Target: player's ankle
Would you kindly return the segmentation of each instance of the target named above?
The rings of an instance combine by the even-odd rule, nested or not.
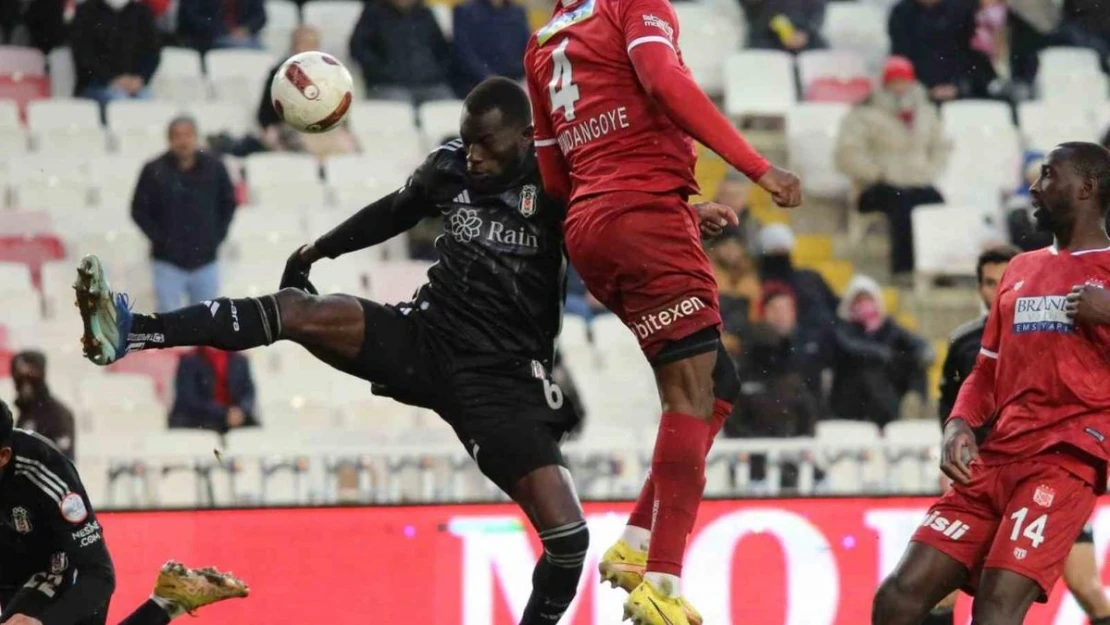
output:
[[[661,594],[670,598],[676,598],[681,596],[681,578],[677,575],[653,571],[650,571],[644,574],[644,580],[650,582],[653,587]]]
[[[651,530],[631,525],[627,525],[622,534],[621,539],[633,548],[639,551],[647,551],[649,546],[651,535]]]
[[[176,618],[185,613],[185,609],[176,602],[157,595],[152,595],[151,600],[157,605],[172,619]]]

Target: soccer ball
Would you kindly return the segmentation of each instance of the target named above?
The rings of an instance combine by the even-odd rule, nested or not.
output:
[[[331,55],[316,51],[309,51],[292,56],[280,66],[271,83],[271,95],[273,107],[280,118],[296,130],[308,133],[323,133],[333,128],[343,120],[353,99],[353,83],[351,75],[345,66]]]

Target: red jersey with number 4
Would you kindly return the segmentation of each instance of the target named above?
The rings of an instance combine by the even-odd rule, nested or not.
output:
[[[1107,438],[1110,434],[1110,327],[1076,324],[1065,312],[1066,297],[1075,285],[1106,287],[1110,280],[1110,249],[1075,252],[1048,248],[1016,256],[1008,265],[985,328],[980,359],[972,377],[993,372],[993,379],[967,379],[951,415],[965,419],[974,426],[991,422],[991,428],[980,451],[984,464],[1000,464],[1034,456],[1054,447],[1076,450],[1089,457],[1098,474],[1094,486],[1101,491],[1105,484],[1105,462],[1109,458]]]
[[[559,147],[571,173],[571,202],[591,196],[617,191],[695,194],[698,190],[694,175],[696,156],[693,142],[643,91],[628,52],[639,45],[666,45],[678,52],[678,22],[668,0],[562,0],[557,4],[552,20],[531,37],[525,56],[525,68],[533,103],[537,148]]]

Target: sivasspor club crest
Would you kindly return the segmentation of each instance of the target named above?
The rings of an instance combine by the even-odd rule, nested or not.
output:
[[[16,507],[12,509],[12,516],[14,529],[21,534],[27,534],[31,532],[31,526],[27,509],[23,507]]]
[[[1050,507],[1053,503],[1055,492],[1051,487],[1042,484],[1038,486],[1033,496],[1034,502],[1042,507]]]
[[[524,217],[529,218],[535,214],[537,207],[537,187],[531,184],[523,185],[520,195],[520,199],[519,210]]]

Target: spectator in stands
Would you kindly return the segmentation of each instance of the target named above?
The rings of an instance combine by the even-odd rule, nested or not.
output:
[[[531,32],[524,8],[508,0],[468,0],[455,6],[453,12],[453,52],[458,94],[465,94],[487,77],[498,75],[517,80],[524,79],[523,56]]]
[[[858,207],[861,212],[882,212],[890,219],[892,274],[907,274],[913,271],[914,261],[911,212],[918,205],[943,202],[943,198],[934,185],[946,166],[951,147],[945,136],[937,110],[930,102],[924,89],[916,80],[913,65],[905,58],[893,57],[885,63],[881,89],[875,90],[868,100],[853,108],[843,121],[839,133],[835,154],[837,168],[851,179],[860,194]]]
[[[198,149],[196,124],[190,117],[179,117],[169,124],[169,150],[143,167],[132,201],[132,218],[150,240],[158,312],[180,308],[185,298],[191,303],[215,299],[219,291],[219,272],[216,260],[218,248],[225,238],[236,206],[235,192],[228,171],[220,159]]]
[[[762,290],[758,274],[752,260],[742,242],[738,228],[729,226],[714,240],[708,244],[708,254],[712,263],[719,290],[719,299],[724,331],[722,337],[726,350],[735,355],[740,353],[740,337],[744,336],[753,320],[757,318],[761,300]]]
[[[230,151],[238,155],[258,151],[260,147],[273,151],[307,152],[321,158],[335,154],[357,152],[357,143],[347,128],[346,122],[326,133],[311,134],[298,132],[283,123],[272,105],[271,86],[273,79],[284,60],[283,58],[268,74],[264,83],[263,94],[257,113],[257,119],[260,129],[259,141],[262,145],[249,149],[253,136],[240,142],[237,147],[232,147]],[[320,49],[320,33],[314,26],[303,25],[294,30],[292,37],[290,56],[303,52]]]
[[[741,0],[749,26],[749,48],[782,50],[796,53],[803,51],[828,47],[821,33],[823,26],[827,0]]]
[[[1110,4],[1105,0],[1065,0],[1063,6],[1063,18],[1058,31],[1064,43],[1070,45],[1091,48],[1099,54],[1104,71],[1110,71]]]
[[[828,363],[832,346],[833,333],[836,323],[839,299],[821,275],[814,270],[795,268],[791,257],[795,246],[795,238],[791,229],[786,224],[770,224],[762,229],[759,239],[762,252],[760,259],[760,277],[764,284],[777,283],[786,285],[793,294],[798,315],[799,335],[807,356],[823,364]],[[808,380],[815,384],[814,389],[819,389],[819,380],[812,378]]]
[[[258,35],[266,24],[267,18],[263,0],[186,0],[178,3],[177,24],[178,33],[182,40],[191,46],[203,52],[215,48],[239,48],[260,49],[264,48]]]
[[[1013,83],[1016,99],[1025,100],[1031,97],[1033,84],[1038,68],[1038,52],[1050,43],[1059,26],[1061,18],[1061,4],[1057,2],[1047,2],[1043,0],[1010,0],[1008,10],[1011,79]]]
[[[70,28],[70,41],[76,72],[75,96],[95,99],[103,105],[112,100],[133,98],[146,99],[150,97],[147,85],[160,63],[160,42],[152,13],[147,5],[129,0],[87,0],[78,6]]]
[[[362,71],[370,98],[410,102],[418,105],[426,101],[455,98],[454,93],[448,85],[451,60],[451,50],[432,12],[419,0],[368,0],[350,39],[350,53]]]
[[[839,418],[870,421],[882,426],[899,418],[904,400],[911,392],[921,401],[926,397],[927,369],[935,357],[929,343],[900,326],[886,314],[879,285],[869,277],[857,275],[851,282],[838,312],[840,319],[835,332],[834,378],[830,401],[832,412]]]
[[[971,47],[976,27],[975,18],[979,3],[966,0],[901,0],[892,9],[888,23],[892,55],[909,58],[934,102],[942,102],[964,97],[988,97],[991,86],[997,77],[988,57]]]
[[[11,364],[12,377],[16,392],[14,404],[18,410],[16,427],[36,432],[50,440],[72,461],[75,456],[75,423],[73,415],[70,410],[52,395],[46,381],[46,356],[39,351],[23,351],[14,355]]]
[[[255,414],[255,389],[248,360],[244,355],[201,346],[195,351],[185,355],[180,359],[175,381],[175,399],[169,418],[169,428],[189,428],[213,430],[221,434],[233,429],[260,425]]]
[[[741,242],[751,254],[758,254],[758,238],[760,227],[758,220],[752,215],[749,209],[749,200],[752,188],[752,182],[740,172],[730,169],[725,178],[718,186],[715,196],[715,201],[731,208],[737,213],[739,224],[739,234]]]
[[[66,10],[67,0],[0,0],[0,43],[6,43],[10,45],[29,45],[38,49],[44,53],[50,52],[53,48],[64,45],[66,38]]]
[[[738,368],[741,384],[741,393],[724,428],[725,436],[737,438],[781,438],[813,435],[819,412],[819,402],[807,380],[813,374],[807,370],[811,362],[799,342],[795,301],[791,290],[784,284],[767,284],[762,297],[763,322],[754,326],[750,332]],[[753,480],[764,480],[766,475],[766,459],[762,456],[752,457],[751,473]],[[783,468],[783,487],[794,487],[797,483],[797,466],[786,463]]]

